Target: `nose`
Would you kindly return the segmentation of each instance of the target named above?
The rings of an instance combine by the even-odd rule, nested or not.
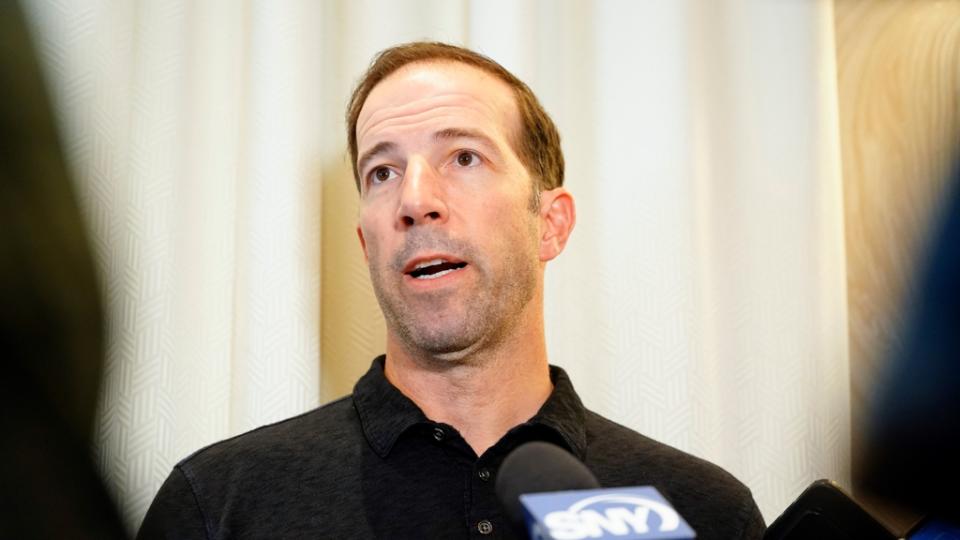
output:
[[[444,191],[444,186],[438,173],[426,160],[419,158],[413,158],[408,163],[403,176],[398,213],[398,224],[403,228],[426,224],[434,222],[441,223],[446,221],[448,214]]]

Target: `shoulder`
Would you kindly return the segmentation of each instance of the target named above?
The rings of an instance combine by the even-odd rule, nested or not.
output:
[[[191,484],[215,478],[217,482],[244,481],[256,478],[265,479],[276,474],[277,470],[285,469],[302,461],[316,461],[336,458],[338,453],[355,453],[363,438],[351,396],[346,396],[305,413],[223,440],[200,449],[185,458],[176,466]]]
[[[586,418],[587,446],[586,462],[603,486],[653,486],[667,498],[698,533],[698,538],[758,538],[763,530],[763,521],[749,488],[724,469],[710,462],[654,440],[588,410]]]
[[[707,483],[712,488],[730,491],[729,495],[749,496],[749,490],[727,471],[707,461],[652,439],[588,410],[586,419],[588,451],[587,456],[588,464],[595,464],[600,472],[609,476],[608,481],[616,482],[618,478],[633,480],[648,480],[668,486],[679,485],[692,489],[703,489]]]
[[[312,440],[319,441],[346,430],[351,430],[357,422],[351,396],[348,395],[304,413],[270,424],[265,425],[207,446],[196,451],[184,459],[181,464],[202,461],[213,455],[220,457],[225,454],[247,450],[268,450]]]
[[[356,457],[363,452],[365,443],[351,397],[348,396],[308,412],[210,445],[195,452],[177,464],[151,505],[138,536],[142,539],[228,537],[240,530],[254,536],[269,536],[283,530],[308,530],[315,512],[306,511],[303,507],[330,498],[337,488],[353,489],[359,473],[356,467],[345,467],[343,463],[357,463]],[[268,493],[269,504],[264,503]]]

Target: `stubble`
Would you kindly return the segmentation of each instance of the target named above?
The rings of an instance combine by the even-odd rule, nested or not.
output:
[[[414,356],[442,361],[447,363],[468,361],[472,354],[482,349],[494,347],[514,330],[526,305],[534,298],[537,285],[538,259],[534,242],[536,235],[534,220],[529,220],[527,226],[506,230],[492,253],[483,254],[469,241],[451,238],[443,230],[434,228],[412,229],[408,231],[403,247],[391,257],[382,257],[378,244],[368,244],[372,285],[389,329],[397,336],[406,350]],[[415,254],[428,251],[440,251],[468,261],[476,279],[460,287],[427,293],[403,294],[403,265]]]

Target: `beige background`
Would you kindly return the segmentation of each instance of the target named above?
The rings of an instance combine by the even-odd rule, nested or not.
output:
[[[349,90],[376,50],[425,37],[461,43],[491,55],[531,85],[559,126],[580,219],[566,252],[547,270],[546,315],[550,360],[567,369],[587,406],[631,428],[724,466],[750,487],[769,522],[815,478],[830,477],[849,487],[852,387],[854,424],[858,424],[868,387],[892,338],[897,302],[939,188],[957,121],[957,2],[738,1],[370,0],[196,1],[40,0],[26,3],[51,85],[107,294],[108,353],[96,448],[99,463],[134,529],[174,463],[206,444],[315,407],[347,392],[382,347],[384,330],[354,232],[357,199],[345,153],[342,115]]]

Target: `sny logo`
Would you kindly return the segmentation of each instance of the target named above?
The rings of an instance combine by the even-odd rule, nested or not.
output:
[[[531,520],[531,537],[564,540],[574,540],[606,538],[642,538],[646,539],[693,538],[694,533],[673,508],[652,488],[635,488],[624,490],[596,490],[526,495],[521,497]]]

